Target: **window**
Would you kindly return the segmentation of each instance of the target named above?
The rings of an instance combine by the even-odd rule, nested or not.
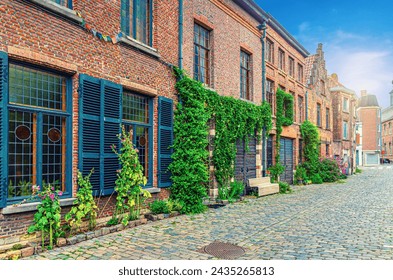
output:
[[[152,46],[152,0],[122,0],[121,3],[121,31],[125,33],[125,34],[142,43],[149,46]]]
[[[304,110],[303,97],[298,95],[298,119],[299,123],[302,123],[304,120],[303,115],[304,117]]]
[[[72,9],[72,0],[49,0],[56,3],[62,6]]]
[[[321,104],[317,103],[317,126],[321,127],[322,126],[321,119]]]
[[[199,25],[195,23],[194,28],[194,79],[203,83],[210,85],[209,69],[210,63],[210,31]]]
[[[122,106],[123,111],[122,122],[125,127],[125,129],[131,133],[135,147],[140,151],[138,153],[140,162],[143,167],[145,176],[148,180],[148,185],[152,185],[151,165],[152,137],[152,99],[149,97],[143,96],[133,92],[125,91],[124,89],[123,93]]]
[[[348,104],[348,98],[345,98],[344,96],[343,101],[343,110],[344,112],[348,112],[349,109]]]
[[[250,56],[249,54],[241,50],[240,55],[240,98],[251,100],[251,85]]]
[[[269,63],[274,63],[274,44],[271,40],[267,39],[266,40],[266,61],[271,62]]]
[[[325,89],[325,82],[322,80],[320,80],[320,92],[323,96],[324,95],[326,94]]]
[[[293,58],[291,57],[289,57],[289,75],[292,77],[294,77],[295,67],[295,63]]]
[[[345,120],[343,123],[343,139],[348,139],[348,124]]]
[[[8,126],[8,167],[7,178],[8,186],[7,199],[9,203],[19,201],[31,195],[32,185],[44,186],[46,184],[50,184],[58,190],[64,191],[66,197],[71,194],[71,155],[72,149],[71,144],[71,114],[72,110],[71,101],[71,84],[68,77],[36,68],[9,63],[9,91],[8,116],[7,120]]]
[[[299,82],[303,83],[303,66],[300,64],[298,64],[297,75],[298,73],[297,77]]]
[[[274,114],[273,110],[274,110],[273,102],[274,90],[274,82],[270,80],[267,79],[266,82],[266,100],[270,105],[272,113],[273,114]]]
[[[330,146],[329,144],[326,144],[325,149],[325,153],[326,157],[329,157],[330,153],[329,154]]]
[[[326,129],[330,129],[330,109],[328,108],[326,108]]]
[[[279,49],[279,53],[278,68],[285,71],[285,52],[281,49]]]
[[[294,104],[293,109],[293,120],[295,123],[296,119],[296,105],[295,107],[296,103],[296,95],[293,91],[289,91],[289,92],[293,97],[293,106]]]

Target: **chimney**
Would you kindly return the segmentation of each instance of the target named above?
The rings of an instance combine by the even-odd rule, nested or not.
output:
[[[367,90],[361,90],[361,97],[367,96]]]

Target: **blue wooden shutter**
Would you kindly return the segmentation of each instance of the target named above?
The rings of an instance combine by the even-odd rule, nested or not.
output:
[[[8,167],[7,160],[8,162],[7,149],[7,141],[8,122],[7,118],[8,114],[7,108],[8,98],[8,57],[6,53],[0,51],[0,208],[4,208],[6,206],[7,192],[7,171]]]
[[[109,194],[113,192],[117,175],[116,171],[120,168],[117,156],[112,150],[112,145],[115,145],[119,152],[120,142],[118,136],[121,131],[122,107],[122,86],[108,81],[102,81],[103,87],[104,102],[102,103],[104,107],[103,118],[103,170],[102,174],[103,190],[103,194]]]
[[[172,148],[170,148],[173,143],[173,100],[163,97],[159,97],[158,112],[159,113],[158,120],[158,184],[159,187],[167,187],[171,185],[171,174],[168,168],[172,161],[171,157],[172,153]]]
[[[79,168],[85,177],[93,167],[94,171],[90,179],[93,187],[93,195],[99,195],[101,182],[100,178],[101,170],[100,162],[101,140],[101,117],[101,84],[99,79],[94,78],[81,74],[80,77],[79,91],[80,95],[79,104]]]
[[[108,81],[95,78],[82,74],[80,77],[80,93],[79,144],[79,168],[84,175],[88,174],[93,167],[94,171],[91,180],[94,195],[107,195],[113,192],[117,175],[116,171],[119,167],[117,156],[112,150],[112,145],[120,146],[120,142],[119,137],[122,112],[121,108],[122,90],[121,86]]]
[[[120,16],[121,22],[121,31],[127,35],[130,35],[130,16],[129,12],[130,8],[129,1],[134,1],[132,0],[121,0],[121,12]]]

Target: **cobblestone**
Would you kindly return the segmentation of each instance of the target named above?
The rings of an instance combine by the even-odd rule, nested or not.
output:
[[[208,211],[203,214],[191,216],[179,216],[127,229],[119,233],[114,233],[36,255],[26,259],[156,259],[215,259],[211,256],[197,251],[215,240],[243,246],[247,252],[238,259],[393,259],[393,183],[391,179],[392,165],[371,168],[364,168],[362,174],[352,176],[343,183],[335,183],[294,187],[295,193],[284,195],[275,195],[251,200]]]

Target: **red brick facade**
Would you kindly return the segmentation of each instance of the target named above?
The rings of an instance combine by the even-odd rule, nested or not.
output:
[[[355,132],[356,118],[356,110],[357,98],[355,92],[346,88],[339,82],[337,74],[332,74],[329,78],[329,89],[332,95],[333,109],[333,128],[334,126],[333,135],[333,153],[334,157],[339,158],[348,163],[349,168],[348,172],[352,174],[356,167],[356,136]]]
[[[321,157],[332,157],[332,152],[333,137],[332,134],[333,126],[332,119],[333,121],[332,99],[328,87],[328,79],[324,54],[322,48],[322,44],[319,44],[316,53],[306,59],[306,76],[308,87],[308,120],[317,125],[319,129],[321,144]]]
[[[107,1],[101,0],[97,1],[73,0],[73,10],[54,8],[46,8],[38,0],[32,1],[5,1],[0,5],[0,21],[2,28],[0,32],[0,51],[7,53],[9,61],[13,63],[25,62],[34,67],[38,66],[50,70],[54,70],[72,79],[72,104],[73,108],[72,127],[72,172],[73,184],[72,191],[74,196],[76,191],[76,174],[78,166],[78,135],[79,105],[78,91],[80,74],[86,74],[92,77],[111,81],[122,86],[126,89],[153,98],[153,127],[154,143],[153,160],[153,179],[152,186],[157,187],[157,119],[158,110],[157,96],[163,96],[176,101],[175,88],[175,80],[170,65],[178,65],[178,7],[168,0],[153,1],[152,46],[150,47],[131,39],[126,42],[108,42],[94,35],[86,29],[93,29],[97,32],[111,36],[113,40],[120,31],[120,10],[121,0]],[[0,209],[0,237],[7,235],[15,235],[25,233],[28,225],[32,220],[33,212],[7,215]],[[112,215],[111,201],[102,215]],[[76,15],[75,11],[79,11],[87,26],[83,27],[81,19]],[[167,192],[163,189],[161,195],[168,196]],[[72,16],[64,15],[63,10]],[[108,199],[102,199],[102,203]]]

